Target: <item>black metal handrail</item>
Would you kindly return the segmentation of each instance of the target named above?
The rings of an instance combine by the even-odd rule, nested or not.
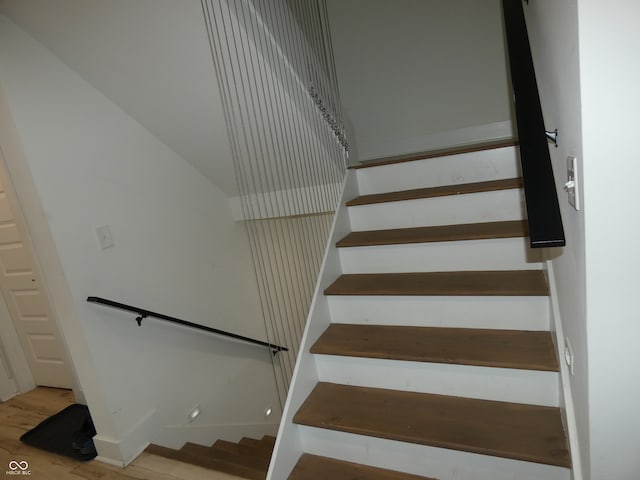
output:
[[[279,352],[284,351],[288,351],[288,348],[236,334],[224,331],[210,327],[197,324],[159,313],[102,298],[93,296],[89,296],[86,302],[96,303],[123,310],[139,314],[135,319],[140,327],[143,319],[148,317],[152,317],[188,327],[231,338],[248,343],[269,348],[274,355]]]
[[[565,239],[550,155],[549,151],[536,79],[522,3],[522,0],[503,0],[503,10],[511,76],[514,96],[520,155],[529,229],[530,245],[535,248],[565,246]]]

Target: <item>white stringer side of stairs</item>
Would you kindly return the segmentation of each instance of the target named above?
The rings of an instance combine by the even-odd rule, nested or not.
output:
[[[301,342],[300,353],[297,360],[292,379],[289,394],[283,412],[282,418],[267,477],[268,480],[285,480],[303,452],[298,425],[293,424],[293,417],[301,405],[306,399],[318,382],[318,375],[314,355],[309,352],[310,348],[331,322],[328,300],[323,292],[341,273],[341,263],[335,243],[351,231],[348,212],[345,203],[358,195],[357,179],[354,171],[349,171],[346,176],[339,206],[338,206],[325,252],[305,329]]]

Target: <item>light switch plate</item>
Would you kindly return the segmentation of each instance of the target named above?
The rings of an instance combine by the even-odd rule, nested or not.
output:
[[[565,337],[564,356],[565,362],[568,366],[570,375],[574,375],[574,354],[569,339]]]
[[[114,243],[112,235],[110,229],[108,225],[104,225],[96,228],[96,234],[99,246],[103,250],[113,247]]]
[[[565,185],[565,190],[568,196],[568,200],[575,210],[579,211],[581,206],[580,199],[581,201],[580,195],[578,177],[578,164],[576,156],[569,156],[567,159],[567,181]]]

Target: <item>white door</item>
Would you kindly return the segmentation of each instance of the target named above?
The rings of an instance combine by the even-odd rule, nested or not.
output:
[[[66,388],[72,388],[72,376],[65,349],[44,293],[29,244],[26,240],[21,215],[15,202],[13,194],[4,174],[4,159],[0,158],[0,290],[5,300],[7,309],[12,319],[36,385]]]

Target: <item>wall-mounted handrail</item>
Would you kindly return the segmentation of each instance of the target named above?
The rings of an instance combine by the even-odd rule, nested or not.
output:
[[[143,318],[152,317],[173,323],[204,331],[210,333],[235,339],[244,342],[269,348],[274,355],[279,352],[284,351],[288,351],[288,348],[270,343],[217,329],[210,327],[197,324],[159,313],[106,299],[89,295],[86,302],[96,303],[123,310],[135,313],[138,315],[135,319],[140,327]]]
[[[535,248],[564,246],[566,242],[562,222],[542,111],[522,3],[522,0],[503,0],[503,10],[511,76],[513,88],[522,172],[529,229],[530,245]]]

